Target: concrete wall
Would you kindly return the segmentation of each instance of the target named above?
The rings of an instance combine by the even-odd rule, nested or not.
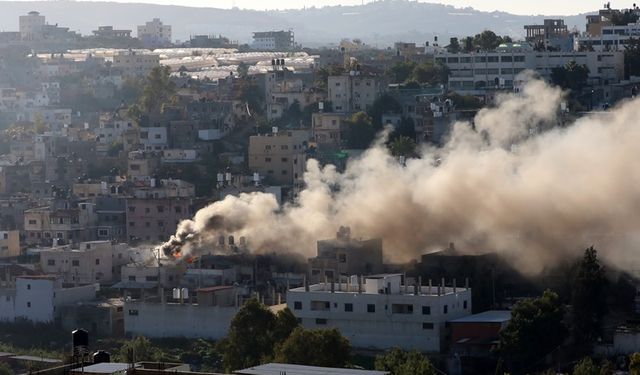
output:
[[[124,308],[125,334],[134,336],[139,335],[156,338],[161,337],[174,337],[203,338],[216,340],[225,337],[228,333],[230,322],[238,310],[234,307],[202,306],[198,305],[165,303],[167,304],[139,302],[126,302]]]
[[[417,296],[410,294],[375,294],[320,291],[314,291],[315,284],[308,293],[302,288],[292,289],[287,294],[287,304],[296,317],[300,318],[304,327],[309,329],[328,328],[338,328],[344,336],[348,338],[354,347],[372,349],[388,349],[394,347],[400,347],[406,350],[416,349],[425,352],[439,352],[444,335],[445,322],[471,314],[471,290],[458,289],[455,294],[449,287],[445,295],[422,294]],[[367,305],[375,305],[375,312],[369,312]],[[396,309],[401,306],[412,306],[401,312]],[[352,311],[348,311],[346,304],[350,304]],[[423,287],[424,294],[427,287]]]

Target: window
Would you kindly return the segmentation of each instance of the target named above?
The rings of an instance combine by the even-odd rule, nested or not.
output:
[[[108,236],[108,230],[106,229],[99,229],[98,233],[100,237]]]
[[[79,265],[79,260],[72,260],[72,266],[77,267],[79,267],[80,263]]]
[[[430,306],[422,306],[422,314],[425,315],[429,315],[431,314],[431,310]]]
[[[367,312],[370,313],[375,313],[376,308],[375,304],[368,304],[367,307]]]
[[[128,208],[129,212],[133,213],[134,212],[135,212],[136,207],[134,206],[129,206]]]
[[[464,300],[466,301],[463,301],[463,309],[467,309],[468,307],[468,301]]]
[[[392,304],[392,313],[397,314],[413,314],[413,305],[409,304]]]
[[[328,301],[311,301],[311,310],[314,311],[329,311],[330,309],[330,302]]]
[[[163,213],[164,211],[164,206],[157,206],[157,212],[159,213]]]
[[[288,162],[288,158],[285,157],[280,159],[282,160],[280,161],[284,162]]]
[[[95,262],[96,265],[100,265],[100,259],[96,259]]]
[[[31,302],[27,302],[27,307],[30,308],[31,306]]]
[[[272,161],[271,157],[265,157],[265,162],[271,162]]]
[[[145,213],[150,213],[150,208],[148,207],[145,208]]]
[[[158,220],[158,227],[164,227],[164,221],[160,220],[159,222]]]
[[[501,56],[501,61],[504,62],[512,62],[513,60],[512,56]]]
[[[139,313],[138,310],[134,309],[130,309],[128,313],[129,313],[130,316],[138,316]]]
[[[27,284],[27,290],[30,290],[31,289],[31,285],[29,284]]]
[[[31,225],[37,225],[37,221],[35,220],[29,220],[28,224],[29,223]]]
[[[302,308],[302,302],[300,301],[295,301],[294,304],[294,310],[301,310]]]
[[[429,322],[426,322],[422,323],[422,329],[425,330],[430,330],[434,329],[434,324]]]
[[[50,266],[55,266],[55,260],[53,259],[48,259],[47,261],[47,265]]]
[[[443,313],[446,314],[448,313],[448,305],[444,305],[443,308]]]
[[[146,276],[145,280],[149,282],[157,282],[158,280],[158,276]]]
[[[182,213],[182,207],[180,206],[175,206],[175,213]]]
[[[352,312],[353,310],[353,304],[351,303],[345,303],[344,307],[344,311],[347,312]]]
[[[135,227],[135,222],[131,221],[133,222],[129,222],[129,226],[131,227]]]
[[[288,174],[287,170],[282,170],[281,173],[283,175],[287,175]]]
[[[135,282],[136,281],[136,277],[134,276],[128,276],[128,280],[131,281]]]
[[[338,254],[338,259],[339,263],[346,263],[347,261],[347,255],[343,253],[339,253],[341,254]]]
[[[325,319],[317,318],[315,321],[317,325],[326,325],[327,323],[327,319]]]

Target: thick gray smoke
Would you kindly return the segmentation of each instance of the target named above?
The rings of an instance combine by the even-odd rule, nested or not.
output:
[[[347,225],[360,237],[383,237],[386,257],[393,261],[405,261],[454,242],[459,249],[472,253],[495,251],[502,253],[525,273],[533,273],[564,257],[578,255],[587,246],[596,245],[607,260],[626,269],[633,266],[632,261],[639,258],[640,200],[640,168],[635,164],[640,158],[640,101],[628,102],[605,114],[585,117],[566,127],[555,127],[562,93],[540,81],[532,81],[520,94],[501,97],[496,108],[484,109],[476,116],[473,127],[467,123],[456,123],[447,144],[439,149],[424,147],[420,159],[411,159],[403,166],[389,154],[381,141],[348,166],[344,173],[338,173],[331,165],[322,169],[314,159],[308,162],[305,176],[306,188],[295,203],[279,207],[273,196],[260,193],[229,197],[200,210],[193,219],[182,222],[175,237],[161,248],[167,252],[205,250],[217,242],[220,235],[247,236],[253,250],[286,250],[313,256],[316,240],[333,237],[339,225]]]

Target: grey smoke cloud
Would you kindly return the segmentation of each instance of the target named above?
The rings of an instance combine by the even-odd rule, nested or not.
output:
[[[547,265],[570,255],[577,255],[589,245],[598,245],[603,257],[624,269],[636,266],[630,263],[638,257],[640,218],[640,170],[636,165],[640,152],[640,101],[628,102],[605,114],[585,117],[566,127],[555,127],[562,92],[539,81],[532,81],[519,94],[500,97],[495,107],[482,110],[474,120],[474,128],[468,123],[455,123],[450,139],[444,147],[438,149],[426,146],[420,150],[421,158],[408,160],[403,167],[388,152],[381,140],[350,164],[344,173],[338,173],[333,166],[321,167],[316,160],[308,160],[305,178],[306,186],[295,203],[279,207],[273,195],[258,193],[229,197],[199,211],[194,218],[181,223],[175,237],[160,248],[168,253],[180,248],[184,252],[210,250],[221,235],[246,236],[253,251],[279,250],[295,252],[310,256],[314,254],[316,240],[333,237],[339,226],[347,224],[358,237],[383,237],[386,258],[393,261],[406,261],[455,242],[458,249],[472,253],[495,251],[502,253],[525,273],[537,273]]]

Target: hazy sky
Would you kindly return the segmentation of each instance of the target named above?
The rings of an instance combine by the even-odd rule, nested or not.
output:
[[[436,0],[434,1],[423,1],[440,3],[463,7],[469,6],[484,11],[502,10],[517,14],[570,15],[599,10],[603,5],[605,0],[512,0],[508,1],[502,0]],[[344,5],[355,5],[370,2],[374,0],[133,0],[114,0],[120,2],[133,2],[180,5],[204,7],[229,8],[235,6],[240,8],[267,9],[301,8],[305,6]],[[611,1],[611,6],[615,8],[630,8],[635,0],[628,1]]]

